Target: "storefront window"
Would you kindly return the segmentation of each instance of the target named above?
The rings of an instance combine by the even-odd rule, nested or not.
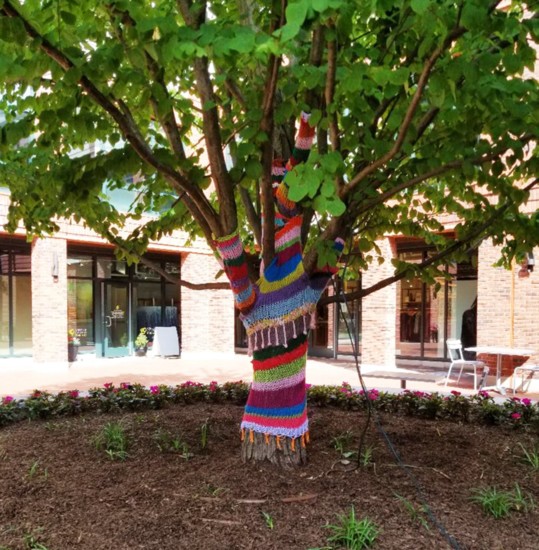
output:
[[[16,275],[13,278],[12,293],[13,315],[13,351],[14,355],[31,355],[32,351],[32,306],[31,277],[28,275],[24,276]]]
[[[32,304],[31,281],[31,253],[6,248],[0,250],[0,355],[32,355]]]
[[[427,284],[417,277],[398,283],[397,309],[397,356],[405,358],[433,358],[442,359],[446,357],[445,340],[450,337],[461,338],[462,322],[462,315],[471,305],[477,294],[477,274],[472,257],[469,262],[457,265],[450,264],[440,268],[440,276],[435,278],[435,284]],[[399,250],[398,259],[413,263],[419,263],[425,260],[432,252],[425,248],[416,247],[412,250]]]
[[[67,259],[67,277],[70,278],[76,277],[83,278],[91,278],[93,275],[93,258],[89,256],[77,256],[75,257],[71,257]]]
[[[94,327],[93,288],[92,280],[82,280],[72,279],[68,281],[68,328],[73,330],[80,342],[81,352],[86,347],[93,347],[95,343]]]

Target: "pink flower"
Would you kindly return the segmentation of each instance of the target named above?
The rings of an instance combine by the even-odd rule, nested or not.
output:
[[[151,386],[150,389],[151,394],[159,394],[160,392],[160,390],[158,386],[154,385],[155,386]]]
[[[71,390],[73,391],[69,391],[69,397],[74,398],[80,397],[79,396],[79,391],[77,390]]]
[[[531,406],[532,402],[529,398],[523,398],[522,400],[522,404],[526,406]]]
[[[128,382],[124,382],[120,383],[120,388],[123,389],[129,389],[130,385],[130,383]]]
[[[107,383],[105,383],[104,386],[105,389],[109,390],[113,388],[113,383],[109,382]]]
[[[12,402],[14,399],[13,397],[8,395],[3,398],[2,403],[6,405]]]
[[[209,391],[212,392],[216,392],[218,387],[218,382],[214,381],[211,381],[209,385]]]
[[[521,418],[521,414],[516,412],[511,414],[511,418],[515,420],[519,420]]]
[[[377,389],[373,389],[368,392],[368,398],[373,401],[378,399],[379,397],[379,392]]]
[[[453,391],[452,389],[451,394],[455,396],[460,396],[461,394],[461,392],[454,390]]]

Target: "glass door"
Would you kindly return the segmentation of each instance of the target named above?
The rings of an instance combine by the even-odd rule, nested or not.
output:
[[[103,282],[103,314],[102,314],[104,330],[103,347],[103,355],[106,357],[117,357],[129,355],[129,288],[128,283],[120,282]]]

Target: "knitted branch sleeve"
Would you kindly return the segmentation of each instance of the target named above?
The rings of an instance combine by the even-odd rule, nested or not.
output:
[[[299,214],[300,210],[295,203],[288,198],[288,187],[286,184],[286,174],[298,164],[307,160],[314,138],[315,132],[315,128],[311,127],[308,122],[310,115],[306,113],[302,113],[300,119],[299,127],[294,148],[291,156],[283,169],[282,162],[278,158],[273,167],[273,174],[274,182],[281,180],[275,190],[275,195],[278,211],[281,217],[285,219],[289,219]]]
[[[214,242],[218,253],[222,261],[223,268],[229,280],[234,295],[236,307],[243,313],[249,311],[254,304],[256,299],[255,289],[250,281],[248,274],[247,262],[240,237],[237,232],[225,237],[217,238]]]

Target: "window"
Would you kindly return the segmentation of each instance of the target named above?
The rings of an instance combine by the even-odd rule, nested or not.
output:
[[[445,340],[450,337],[461,338],[462,316],[465,310],[470,307],[477,295],[476,251],[474,252],[469,261],[461,264],[448,264],[440,269],[440,276],[435,278],[436,284],[427,284],[418,277],[398,283],[396,326],[397,336],[396,356],[401,358],[438,359],[446,358]],[[411,245],[398,245],[398,259],[412,263],[420,263],[434,252],[425,246],[415,243]]]
[[[6,246],[0,249],[0,355],[6,356],[31,355],[32,351],[32,303],[31,280],[31,256],[29,246],[13,247]]]

